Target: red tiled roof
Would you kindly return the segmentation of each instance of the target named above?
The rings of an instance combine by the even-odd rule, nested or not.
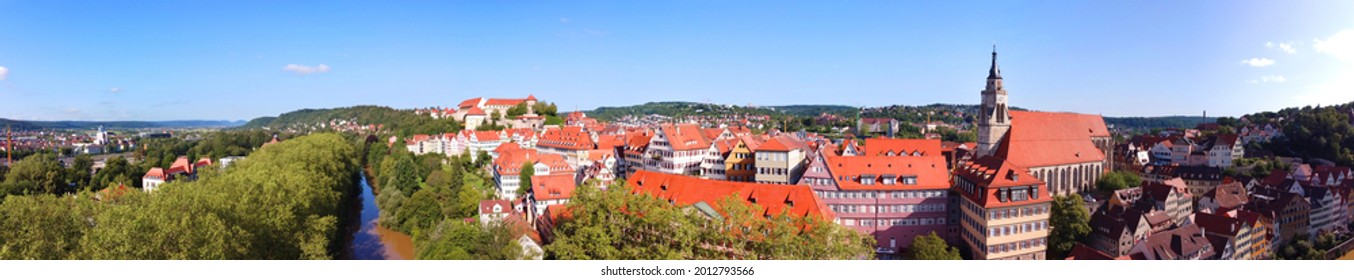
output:
[[[625,136],[617,134],[615,135],[599,135],[597,143],[597,148],[602,149],[612,149],[626,145]]]
[[[472,108],[465,109],[466,113],[466,116],[468,116],[487,115],[483,110],[477,107],[470,107]]]
[[[458,106],[461,110],[477,107],[482,98],[473,98],[462,101]]]
[[[526,101],[525,99],[512,99],[494,98],[490,98],[485,102],[485,106],[492,106],[496,105],[503,106],[515,106]]]
[[[204,157],[195,162],[194,165],[194,169],[213,164],[212,163],[212,160],[210,158]]]
[[[533,101],[537,101],[536,97],[534,97],[534,94],[529,94],[527,98],[525,100]]]
[[[660,127],[665,135],[672,149],[677,151],[699,149],[704,149],[710,147],[710,141],[704,137],[701,129],[696,124],[681,124],[675,125],[665,124]]]
[[[723,133],[724,129],[718,128],[707,128],[702,131],[704,135],[707,139],[716,139]]]
[[[609,148],[602,149],[596,149],[588,151],[588,161],[597,161],[604,160],[606,156],[615,157],[615,149]]]
[[[143,180],[145,178],[149,178],[153,177],[163,179],[167,178],[166,177],[165,170],[161,168],[157,167],[153,167],[143,176]]]
[[[532,176],[531,182],[532,194],[533,198],[538,201],[549,200],[569,199],[576,188],[574,177],[572,173],[568,174],[562,174],[540,175]]]
[[[167,172],[171,174],[178,173],[193,173],[193,168],[186,156],[179,156],[173,163]]]
[[[780,135],[772,138],[759,146],[755,151],[780,151],[803,150],[808,150],[807,146],[804,142],[789,136]]]
[[[562,128],[557,128],[547,129],[542,135],[537,145],[538,146],[554,148],[566,150],[589,150],[597,148],[587,132],[583,131],[581,127],[566,127]]]
[[[1017,111],[1011,111],[1011,127],[998,149],[996,154],[1010,162],[1023,167],[1035,167],[1104,161],[1104,154],[1091,141],[1091,137],[1109,137],[1108,132],[1100,116],[1069,113],[1060,113]]]
[[[911,155],[918,152],[922,155],[941,155],[942,143],[939,139],[906,139],[884,138],[870,138],[865,139],[864,154],[869,155],[885,155],[889,153],[896,155],[902,154]]]
[[[497,147],[493,151],[493,152],[501,155],[507,153],[517,150],[522,150],[519,144],[508,142],[503,142]]]
[[[480,213],[493,213],[493,206],[498,204],[501,208],[502,213],[511,213],[514,209],[510,201],[506,200],[481,200],[479,204]]]
[[[702,201],[718,210],[727,197],[735,195],[737,200],[750,205],[759,205],[763,210],[763,214],[773,216],[779,215],[783,211],[791,217],[813,217],[824,220],[832,220],[834,215],[809,187],[804,185],[777,185],[711,180],[706,180],[688,176],[653,172],[645,170],[639,170],[626,182],[635,192],[648,194],[681,206],[688,206]]]
[[[501,139],[498,131],[474,131],[474,135],[477,141],[481,142],[488,141],[498,141]]]
[[[975,184],[976,193],[969,193],[956,185],[956,189],[960,194],[986,208],[1001,207],[1030,204],[1051,201],[1050,196],[1044,182],[1029,174],[1025,168],[1019,167],[1009,162],[993,156],[985,156],[956,166],[954,171],[955,175]],[[1019,186],[1038,186],[1037,198],[1032,198],[1021,201],[1008,200],[1002,201],[998,197],[1002,188]]]
[[[950,187],[949,176],[943,155],[903,157],[873,156],[849,156],[845,157],[833,156],[825,156],[825,166],[833,176],[839,188],[843,190],[913,190],[946,189]],[[862,185],[860,178],[864,176],[874,177],[873,184],[869,185]],[[883,178],[891,175],[898,181],[891,185],[883,184]],[[902,179],[906,177],[912,177],[916,180],[915,184],[905,185]]]

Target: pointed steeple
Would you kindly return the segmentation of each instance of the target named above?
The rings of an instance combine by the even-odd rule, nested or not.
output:
[[[991,67],[989,71],[989,75],[986,79],[1002,79],[1000,75],[1000,71],[997,64],[997,56],[996,47],[994,43],[993,47]]]

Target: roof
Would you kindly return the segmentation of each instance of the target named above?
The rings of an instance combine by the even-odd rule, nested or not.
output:
[[[843,190],[913,190],[946,189],[950,188],[949,176],[944,157],[939,155],[932,156],[904,157],[872,156],[824,156],[825,167],[831,172],[838,187]],[[883,179],[888,177],[896,178],[896,183],[889,185],[883,184]],[[874,178],[872,185],[864,185],[861,181],[862,177]],[[915,184],[905,185],[902,180],[906,177],[915,178]]]
[[[1206,231],[1210,235],[1221,235],[1233,237],[1238,233],[1240,229],[1251,227],[1241,219],[1230,217],[1220,214],[1201,213],[1195,213],[1193,222]]]
[[[596,144],[598,149],[612,149],[626,145],[625,136],[620,134],[616,134],[612,135],[599,135]]]
[[[571,198],[576,186],[573,174],[568,172],[567,174],[562,174],[540,175],[532,176],[531,182],[532,196],[536,201],[567,199]]]
[[[553,148],[565,150],[591,150],[597,148],[591,137],[591,136],[580,127],[566,127],[562,128],[554,128],[548,129],[542,134],[536,146]]]
[[[1143,167],[1142,174],[1147,175],[1154,175],[1166,177],[1176,177],[1189,180],[1223,180],[1222,169],[1218,167],[1200,166],[1161,165],[1148,165]]]
[[[133,191],[125,185],[120,183],[116,186],[103,189],[97,192],[96,197],[95,195],[96,200],[105,201],[114,200],[123,196]]]
[[[707,139],[718,139],[720,135],[724,132],[724,129],[718,128],[707,128],[702,131],[702,132]]]
[[[465,109],[466,114],[464,115],[470,116],[483,115],[487,115],[483,110],[477,107],[470,107],[472,108]]]
[[[166,177],[165,174],[165,170],[161,168],[157,167],[153,168],[152,168],[142,177],[145,178],[149,178],[154,177],[163,179]]]
[[[955,167],[954,174],[974,184],[976,188],[971,192],[956,188],[960,194],[986,208],[1033,204],[1052,201],[1044,182],[1029,174],[1027,169],[1015,165],[1009,162],[993,156],[985,156],[971,161],[962,163]],[[1021,201],[1001,198],[1003,188],[1019,186],[1036,186],[1038,191],[1030,194],[1034,197]]]
[[[704,149],[710,147],[710,140],[706,139],[700,128],[694,124],[682,124],[674,125],[666,124],[659,127],[666,136],[669,143],[673,150],[683,150]]]
[[[1069,260],[1124,260],[1128,258],[1115,258],[1105,253],[1080,243],[1076,243],[1066,259]]]
[[[1172,191],[1190,198],[1189,188],[1181,178],[1172,178],[1159,183],[1155,182],[1144,181],[1142,187],[1145,195],[1150,197],[1156,201],[1167,201]]]
[[[198,168],[204,166],[211,165],[213,161],[209,158],[205,157],[203,157],[194,163],[194,168]]]
[[[835,217],[830,210],[813,192],[808,185],[780,185],[708,180],[682,175],[670,174],[639,170],[626,182],[637,193],[645,193],[680,206],[688,206],[703,202],[718,208],[730,196],[746,204],[760,206],[765,216],[776,216],[783,212],[792,217],[812,217],[824,220],[831,220]]]
[[[1239,182],[1234,182],[1220,185],[1204,194],[1205,197],[1212,197],[1215,202],[1221,207],[1227,209],[1240,209],[1245,205],[1248,199],[1248,195],[1244,186]]]
[[[942,141],[938,139],[906,139],[884,138],[870,138],[865,139],[864,154],[871,155],[911,155],[919,153],[921,155],[941,155],[942,147]]]
[[[1184,259],[1191,255],[1201,259],[1211,258],[1215,253],[1212,245],[1203,234],[1200,227],[1194,224],[1190,224],[1179,228],[1152,235],[1140,244],[1141,250],[1131,255],[1135,259],[1168,260]]]
[[[516,150],[522,150],[522,148],[517,144],[509,142],[503,142],[493,150],[493,152],[501,155]]]
[[[485,101],[485,106],[515,106],[526,101],[526,99],[515,99],[495,98],[491,98]]]
[[[176,173],[193,173],[194,169],[192,165],[190,165],[188,158],[185,156],[180,156],[175,160],[167,171],[167,172],[171,174]]]
[[[788,136],[783,135],[779,136],[773,137],[758,147],[755,151],[775,151],[808,150],[808,146],[803,142],[795,138]]]
[[[460,103],[459,102],[458,108],[464,110],[468,108],[473,108],[478,106],[480,102],[483,98],[476,97],[478,98],[473,98],[465,100]],[[483,110],[479,112],[483,113]]]
[[[486,141],[498,141],[501,139],[498,131],[474,131],[473,134],[476,140],[481,142]]]
[[[494,205],[499,205],[502,209],[500,213],[507,213],[512,212],[514,208],[512,206],[511,202],[507,200],[481,200],[479,204],[479,214],[490,213],[494,213],[493,208]]]
[[[1091,142],[1091,137],[1106,137],[1110,136],[1101,116],[1080,114],[1020,111],[1010,111],[1011,119],[1011,126],[997,150],[996,154],[1015,164],[1025,167],[1035,167],[1094,162],[1104,161],[1104,154]]]

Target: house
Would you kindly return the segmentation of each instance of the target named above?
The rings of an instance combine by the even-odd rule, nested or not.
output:
[[[961,197],[956,205],[960,208],[960,237],[973,259],[1034,260],[1046,260],[1047,238],[1050,231],[1048,222],[1051,208],[1051,192],[1043,181],[1030,174],[1027,170],[999,157],[983,156],[955,167],[952,190]]]
[[[480,200],[478,209],[478,215],[480,223],[486,225],[492,222],[502,221],[514,213],[514,209],[512,203],[507,200]]]
[[[493,160],[491,167],[499,198],[510,200],[518,199],[518,189],[522,187],[520,178],[523,167],[530,163],[534,176],[557,174],[565,174],[573,176],[575,171],[562,156],[555,154],[539,154],[534,150],[512,149],[503,149],[503,154]]]
[[[1160,183],[1164,183],[1165,181],[1178,178],[1183,180],[1190,192],[1195,197],[1199,197],[1215,188],[1223,182],[1222,168],[1205,166],[1156,165],[1148,165],[1143,167],[1142,171],[1139,173],[1144,181]]]
[[[699,175],[701,162],[708,155],[707,150],[710,146],[710,139],[706,139],[704,134],[700,127],[694,124],[679,124],[675,125],[663,124],[656,130],[647,147],[644,169],[652,171],[673,174]]]
[[[568,202],[577,186],[573,174],[551,174],[547,175],[536,175],[531,177],[531,190],[529,194],[529,201],[532,208],[532,213],[537,216],[543,215],[547,207],[551,205],[561,205]]]
[[[1256,252],[1257,247],[1253,246],[1256,242],[1263,242],[1266,234],[1263,227],[1257,219],[1244,219],[1223,214],[1197,213],[1192,222],[1201,228],[1214,249],[1218,259],[1229,260],[1261,260],[1263,252]]]
[[[1194,209],[1193,204],[1193,197],[1189,191],[1183,180],[1177,178],[1158,183],[1144,181],[1141,187],[1143,191],[1143,199],[1150,199],[1152,209],[1156,211],[1165,211],[1166,214],[1171,217],[1172,222],[1178,225],[1185,224]]]
[[[1207,154],[1207,166],[1224,168],[1231,167],[1234,161],[1241,159],[1244,155],[1244,145],[1238,139],[1237,134],[1219,134],[1211,137],[1206,141],[1206,145],[1203,149]]]
[[[796,184],[802,175],[809,148],[802,140],[788,135],[774,136],[758,147],[755,151],[756,182],[766,184]]]
[[[746,182],[755,182],[757,173],[755,152],[761,145],[763,141],[757,137],[744,135],[737,138],[735,144],[730,151],[729,155],[725,160],[725,176],[727,181]]]
[[[1202,213],[1225,213],[1243,209],[1248,200],[1249,195],[1244,185],[1239,182],[1230,182],[1232,183],[1223,184],[1206,193],[1198,200],[1195,211]]]
[[[879,156],[935,156],[942,155],[942,142],[937,139],[909,139],[879,138],[878,137],[865,139],[864,151],[860,154]]]
[[[830,184],[809,184],[814,192],[836,215],[836,223],[872,236],[877,243],[876,252],[883,258],[893,258],[909,246],[915,237],[934,232],[943,236],[948,236],[947,208],[950,184],[943,156],[938,155],[920,156],[861,156],[847,157],[831,155],[820,156],[824,170],[814,170],[829,175]]]
[[[1200,227],[1193,224],[1149,236],[1145,241],[1139,243],[1131,250],[1130,257],[1135,260],[1200,260],[1214,258],[1217,253]]]
[[[142,178],[142,190],[149,192],[154,191],[157,187],[168,181],[169,179],[168,175],[163,168],[155,167],[149,170]]]
[[[646,132],[632,132],[625,134],[627,145],[623,146],[622,156],[619,158],[620,168],[625,171],[621,174],[626,178],[637,171],[645,168],[649,159],[647,150],[653,135]]]
[[[539,142],[536,143],[536,148],[539,152],[547,154],[555,154],[563,156],[571,166],[576,168],[587,164],[588,152],[597,148],[597,146],[592,136],[581,127],[564,127],[562,128],[553,128],[547,129],[541,134]]]
[[[793,218],[809,218],[821,220],[834,220],[834,214],[813,192],[809,187],[796,185],[790,186],[724,181],[706,180],[691,176],[654,172],[641,170],[637,172],[627,181],[633,192],[646,194],[682,207],[691,207],[710,218],[722,217],[723,204],[731,199],[749,206],[756,205],[761,211],[757,216],[769,218],[783,215]]]
[[[713,141],[708,149],[706,157],[702,160],[701,167],[701,177],[713,180],[727,180],[726,174],[727,170],[727,160],[733,149],[737,144],[737,140],[731,137]]]
[[[899,129],[901,122],[895,119],[889,118],[862,118],[857,121],[857,127],[856,134],[864,136],[871,135],[880,135],[893,138]]]
[[[186,156],[180,156],[167,169],[155,167],[150,169],[142,178],[142,190],[148,192],[153,191],[163,184],[167,182],[178,180],[192,181],[197,179],[197,175],[196,171],[200,168],[213,164],[210,158],[202,158],[195,162],[190,162]]]
[[[580,176],[578,176],[577,184],[581,185],[591,180],[596,180],[596,184],[604,189],[615,181],[620,170],[614,150],[595,150],[588,153],[591,164],[582,167]]]
[[[1146,216],[1138,207],[1132,208],[1117,207],[1107,204],[1090,216],[1091,233],[1086,237],[1086,245],[1095,250],[1112,257],[1118,257],[1127,256],[1134,245],[1143,240],[1154,231]]]
[[[1310,229],[1310,216],[1311,206],[1309,202],[1300,195],[1284,191],[1280,191],[1270,188],[1257,188],[1252,193],[1245,208],[1249,211],[1253,211],[1259,214],[1262,219],[1269,222],[1267,226],[1270,237],[1269,242],[1271,246],[1270,251],[1275,252],[1283,245],[1297,237],[1308,234]]]

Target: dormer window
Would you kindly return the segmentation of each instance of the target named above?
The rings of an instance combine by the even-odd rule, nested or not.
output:
[[[895,185],[897,182],[896,177],[897,179],[897,176],[892,174],[886,174],[882,175],[882,184],[887,185]]]
[[[860,183],[863,185],[873,185],[875,180],[875,176],[872,174],[863,174],[860,178]]]
[[[917,177],[915,176],[903,176],[905,177],[901,177],[901,180],[904,185],[916,185],[917,183]]]

